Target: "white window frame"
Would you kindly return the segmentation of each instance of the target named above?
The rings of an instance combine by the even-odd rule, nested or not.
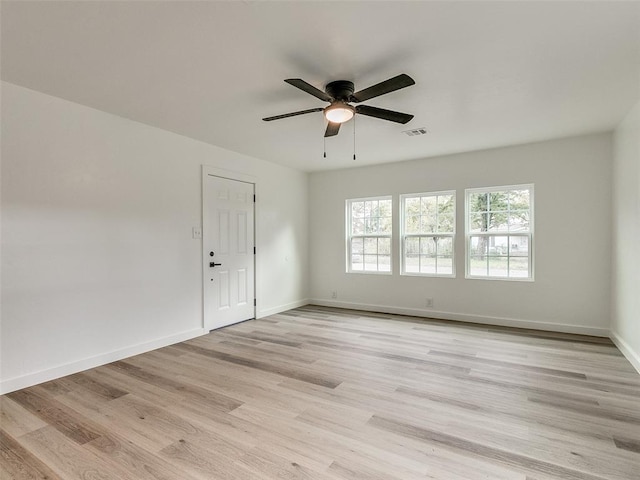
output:
[[[428,192],[400,195],[400,255],[401,275],[412,276],[419,276],[445,278],[456,278],[455,244],[457,211],[457,198],[455,189],[450,191]],[[437,233],[427,234],[423,233],[413,234],[409,234],[405,232],[405,200],[411,198],[435,197],[449,195],[453,196],[454,204],[454,212],[453,233]],[[451,238],[452,244],[452,274],[412,272],[407,272],[405,266],[405,240],[408,238],[419,238],[422,237]]]
[[[393,275],[393,220],[394,204],[392,195],[368,197],[361,198],[347,199],[345,203],[346,211],[346,273],[381,275]],[[374,201],[385,200],[391,201],[391,213],[392,231],[388,234],[366,234],[352,235],[352,203],[359,202]],[[352,240],[355,238],[388,238],[390,243],[389,260],[389,271],[369,270],[353,270],[351,258],[352,248]]]
[[[529,184],[511,185],[465,189],[465,279],[471,279],[525,282],[534,282],[534,276],[534,183]],[[529,190],[529,228],[528,232],[523,232],[513,233],[506,230],[487,232],[471,232],[470,217],[470,210],[469,201],[472,194],[481,193],[507,192],[511,190],[525,190]],[[484,236],[488,238],[493,237],[503,237],[508,235],[519,236],[528,236],[528,277],[493,276],[485,275],[472,275],[470,272],[471,264],[471,237]],[[508,262],[511,255],[507,255]]]

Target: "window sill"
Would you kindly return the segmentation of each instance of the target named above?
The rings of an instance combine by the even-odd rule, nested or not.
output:
[[[385,275],[389,276],[393,275],[393,272],[388,272],[368,271],[346,271],[347,274],[369,275]]]
[[[534,277],[529,278],[509,277],[499,277],[479,276],[475,276],[465,275],[465,279],[470,280],[488,280],[497,281],[520,282],[534,282]]]
[[[417,273],[409,273],[401,272],[400,274],[401,276],[414,277],[419,277],[440,278],[456,278],[456,274],[439,274]]]

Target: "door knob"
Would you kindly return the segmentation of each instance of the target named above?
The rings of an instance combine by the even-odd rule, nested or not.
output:
[[[210,262],[210,264],[209,264],[211,268],[218,266],[219,266],[223,265],[220,263]]]

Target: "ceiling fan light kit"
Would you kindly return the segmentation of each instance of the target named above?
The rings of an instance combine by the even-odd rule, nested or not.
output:
[[[406,124],[412,119],[414,115],[379,108],[366,105],[359,105],[355,107],[349,104],[362,102],[415,84],[414,80],[406,74],[401,74],[355,93],[354,83],[350,81],[340,80],[328,83],[323,91],[300,79],[286,79],[285,82],[319,99],[331,103],[327,108],[316,108],[294,112],[286,114],[263,118],[264,121],[271,121],[305,114],[314,112],[323,111],[328,123],[324,137],[337,136],[341,124],[352,119],[356,113],[402,124]]]
[[[324,109],[324,114],[326,118],[329,122],[338,123],[342,123],[346,122],[350,120],[354,117],[356,111],[355,108],[348,104],[340,101],[336,101],[329,106]]]

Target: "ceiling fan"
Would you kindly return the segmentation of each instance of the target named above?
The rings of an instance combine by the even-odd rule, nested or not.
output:
[[[311,113],[323,111],[328,123],[324,137],[330,137],[338,134],[341,124],[350,120],[356,113],[398,123],[405,124],[412,119],[413,115],[366,105],[358,105],[354,107],[349,103],[359,103],[415,84],[414,80],[406,74],[401,74],[394,77],[354,93],[354,82],[343,80],[333,81],[327,84],[324,92],[301,79],[286,79],[285,82],[331,104],[324,108],[315,108],[274,116],[263,118],[264,121],[271,121]]]

